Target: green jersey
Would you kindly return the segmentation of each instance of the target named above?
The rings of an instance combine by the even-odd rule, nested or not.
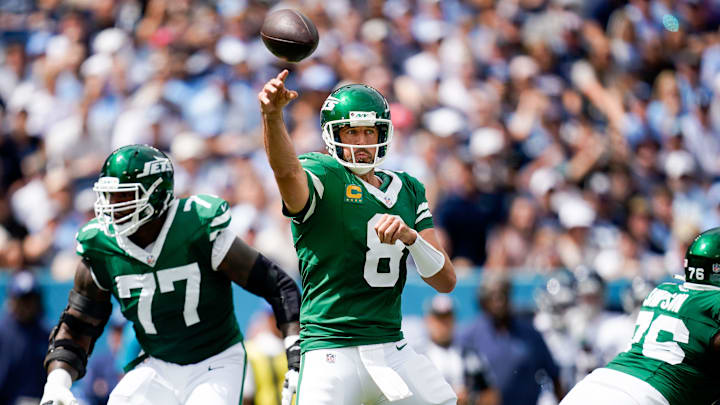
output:
[[[379,189],[365,182],[327,155],[312,153],[300,156],[300,160],[306,172],[310,193],[307,204],[302,211],[292,216],[292,233],[298,256],[303,288],[301,310],[301,346],[303,351],[317,349],[383,343],[402,339],[401,324],[401,295],[406,279],[408,250],[399,240],[393,245],[381,243],[373,228],[383,214],[399,215],[407,225],[419,232],[433,226],[423,184],[406,173],[383,170],[375,170],[384,183]]]
[[[199,362],[243,340],[234,314],[231,285],[227,277],[216,270],[235,237],[227,228],[231,218],[228,204],[220,198],[207,195],[198,195],[172,202],[168,209],[167,218],[156,241],[143,249],[125,237],[107,237],[95,218],[81,228],[77,236],[77,250],[89,266],[98,288],[111,291],[119,303],[122,313],[132,323],[139,343],[146,354],[169,362],[186,365]]]
[[[720,329],[720,291],[711,287],[684,284],[664,283],[653,290],[644,301],[637,320],[630,348],[620,354],[608,364],[608,368],[629,374],[647,382],[663,395],[671,405],[707,405],[720,397],[720,386],[717,382],[720,377],[716,356],[711,355],[711,339]]]

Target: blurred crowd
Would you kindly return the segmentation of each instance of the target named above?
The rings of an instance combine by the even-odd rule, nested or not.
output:
[[[689,242],[700,232],[720,223],[720,0],[314,0],[290,1],[230,0],[7,0],[0,2],[0,270],[49,269],[55,280],[71,280],[77,263],[73,235],[94,214],[92,186],[103,160],[114,148],[131,143],[147,143],[169,153],[175,166],[175,190],[178,197],[205,192],[223,197],[232,205],[234,231],[296,276],[297,265],[289,227],[264,153],[257,90],[283,67],[291,70],[287,86],[301,93],[284,114],[298,153],[324,150],[318,119],[321,104],[330,91],[342,83],[365,83],[378,89],[390,102],[395,135],[385,168],[407,171],[425,183],[436,226],[460,275],[483,271],[508,277],[520,271],[552,276],[551,294],[540,298],[538,329],[553,332],[558,310],[581,301],[579,283],[571,289],[553,274],[561,268],[570,280],[594,279],[596,285],[619,279],[658,281],[682,272],[682,259]],[[321,42],[313,55],[299,64],[285,65],[266,50],[258,36],[266,12],[276,8],[299,8],[317,25]],[[564,341],[545,336],[551,351]]]
[[[501,271],[591,267],[607,280],[641,275],[655,280],[678,271],[686,244],[698,231],[719,224],[720,185],[713,183],[720,170],[716,157],[720,151],[720,37],[716,29],[720,16],[719,1],[586,1],[566,0],[446,1],[418,0],[303,2],[124,0],[18,0],[3,2],[0,17],[3,62],[0,66],[1,130],[0,267],[50,266],[59,280],[72,276],[74,231],[92,215],[92,185],[102,161],[116,146],[146,142],[170,153],[176,165],[176,194],[209,193],[224,197],[233,205],[236,231],[291,270],[296,267],[287,224],[264,157],[256,92],[263,82],[285,66],[264,49],[257,32],[270,7],[299,7],[318,25],[321,41],[312,58],[291,67],[289,85],[302,95],[285,114],[298,152],[323,150],[317,111],[326,95],[339,83],[362,82],[378,88],[390,101],[396,136],[387,167],[409,171],[424,182],[450,254],[465,271],[479,266]]]
[[[720,122],[720,0],[497,0],[286,1],[218,0],[12,0],[0,4],[0,268],[50,267],[57,280],[71,278],[74,267],[73,236],[79,225],[92,216],[92,185],[102,161],[115,147],[131,143],[148,143],[170,153],[176,166],[176,194],[211,193],[227,199],[234,208],[234,230],[292,272],[297,271],[287,223],[262,148],[257,89],[281,68],[291,68],[288,85],[302,94],[285,112],[298,153],[322,150],[318,112],[324,98],[339,83],[362,82],[377,88],[390,100],[396,137],[386,167],[410,172],[424,182],[448,251],[463,273],[480,267],[509,273],[518,268],[543,273],[556,269],[593,268],[605,280],[638,276],[657,280],[679,271],[685,246],[697,232],[719,224]],[[317,24],[321,41],[313,56],[297,65],[284,65],[264,48],[258,33],[265,14],[274,7],[297,7]]]

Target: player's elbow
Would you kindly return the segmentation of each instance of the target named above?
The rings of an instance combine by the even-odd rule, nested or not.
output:
[[[449,293],[453,291],[457,283],[457,279],[454,271],[452,270],[445,269],[439,273],[437,278],[430,284],[437,292],[442,293]]]
[[[455,287],[457,282],[456,277],[453,272],[453,274],[452,275],[445,284],[444,284],[442,289],[438,289],[438,292],[445,293],[449,293],[453,291]]]
[[[452,277],[451,282],[449,286],[449,288],[447,292],[452,292],[454,289],[457,283],[457,279],[455,274],[456,273],[452,272]]]
[[[454,285],[445,285],[441,286],[436,286],[435,288],[438,293],[449,293],[453,291],[454,289]]]

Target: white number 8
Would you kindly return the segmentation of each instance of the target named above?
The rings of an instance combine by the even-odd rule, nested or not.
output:
[[[364,269],[364,278],[371,287],[393,287],[399,279],[400,269],[400,264],[405,246],[399,239],[393,245],[381,243],[374,227],[381,218],[383,214],[378,213],[371,218],[367,224],[367,245],[369,249],[366,254]],[[389,259],[389,272],[382,273],[378,272],[380,260],[384,258]]]

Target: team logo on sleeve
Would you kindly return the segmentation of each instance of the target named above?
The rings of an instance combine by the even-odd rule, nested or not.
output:
[[[362,199],[363,197],[362,193],[362,189],[359,185],[355,184],[347,184],[345,190],[345,201],[353,203],[362,203]]]
[[[720,263],[713,263],[712,266],[712,272],[715,273],[720,273]]]

